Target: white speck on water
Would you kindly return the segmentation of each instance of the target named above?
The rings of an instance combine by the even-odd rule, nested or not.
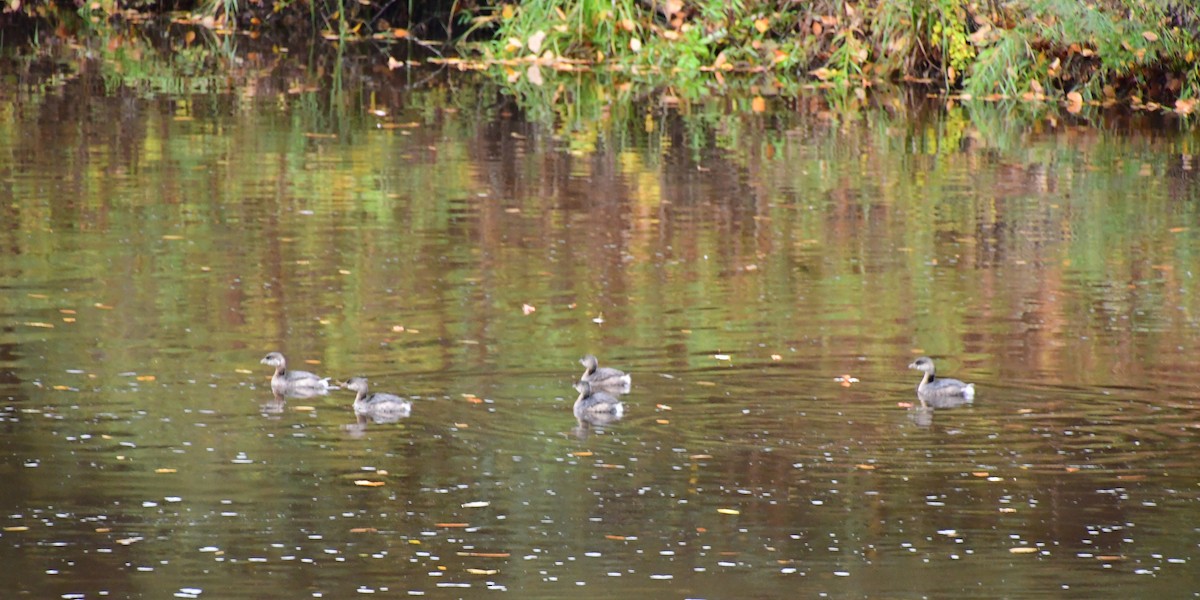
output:
[[[844,577],[849,577],[850,573],[846,571],[835,571],[834,574],[835,576]]]

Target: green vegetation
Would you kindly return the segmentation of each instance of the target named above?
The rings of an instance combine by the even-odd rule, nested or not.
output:
[[[200,43],[203,56],[229,54],[228,38],[242,36],[287,39],[293,46],[297,29],[304,30],[307,43],[353,43],[391,57],[387,46],[403,40],[430,49],[436,40],[449,40],[459,53],[458,67],[489,70],[510,84],[525,79],[538,86],[558,73],[588,70],[618,73],[620,81],[670,87],[685,98],[701,95],[713,84],[740,77],[776,89],[806,85],[834,90],[833,97],[882,85],[913,83],[932,86],[951,96],[990,100],[1061,101],[1072,112],[1119,102],[1150,109],[1165,107],[1187,115],[1200,97],[1200,12],[1189,3],[1106,0],[1088,4],[1072,0],[895,0],[789,2],[782,0],[536,0],[512,3],[480,0],[421,2],[386,0],[337,0],[242,2],[235,0],[200,0],[186,14],[154,15],[160,4],[88,2],[75,9],[64,4],[37,2],[10,4],[0,24],[24,34],[3,37],[6,46],[37,46],[47,38],[99,38],[109,54],[138,36],[137,30],[157,26],[173,51]]]

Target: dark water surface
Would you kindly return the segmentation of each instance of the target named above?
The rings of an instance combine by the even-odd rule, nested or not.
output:
[[[656,97],[589,119],[530,120],[520,105],[465,76],[404,89],[387,81],[346,95],[264,82],[229,93],[174,95],[108,89],[95,80],[0,87],[0,507],[0,589],[33,598],[499,597],[760,598],[777,597],[1008,598],[1185,597],[1200,595],[1200,193],[1196,135],[1167,122],[1095,127],[1045,119],[1023,125],[961,107],[928,113],[879,107],[832,115],[815,101],[771,99],[763,115],[724,99],[684,109]],[[375,389],[414,399],[413,415],[396,423],[355,426],[350,392],[274,403],[262,355],[282,350],[295,366],[339,378],[366,374]],[[572,417],[579,357],[587,353],[634,374],[624,419],[597,427]],[[932,412],[914,409],[917,374],[904,368],[919,353],[979,388],[974,406]]]

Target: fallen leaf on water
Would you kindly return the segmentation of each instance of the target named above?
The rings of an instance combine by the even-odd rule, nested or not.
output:
[[[435,523],[435,527],[450,528],[465,528],[469,527],[469,523],[463,522],[448,522],[444,523]]]
[[[1002,513],[1015,513],[1016,509],[1015,508],[1007,507],[1003,507],[997,510]]]
[[[509,558],[512,553],[504,552],[456,552],[458,556],[472,557],[485,558]]]
[[[155,381],[157,376],[152,375],[140,375],[136,377],[136,381]]]
[[[454,427],[462,429],[469,428],[469,424],[463,423],[456,423],[458,422],[454,423]]]
[[[1009,552],[1015,554],[1024,554],[1035,553],[1039,550],[1034,547],[1015,547],[1009,549]]]
[[[529,304],[523,304],[522,309],[524,315],[528,315],[536,311],[535,307]]]
[[[741,511],[734,509],[724,508],[720,508],[716,511],[721,514],[732,515],[739,515]]]
[[[184,236],[178,235],[173,235],[170,234],[166,235],[162,235],[160,239],[173,241],[176,240],[181,240],[185,239]]]
[[[901,401],[897,402],[897,406],[903,408],[912,408],[914,403]]]
[[[985,471],[979,471],[975,472],[970,473],[976,477],[987,477],[991,474],[990,473]]]
[[[731,356],[726,354],[714,354],[713,357],[714,359],[722,361],[729,361],[731,360]]]
[[[379,531],[375,528],[371,527],[364,527],[360,528],[353,528],[349,531],[352,533],[373,533]]]
[[[544,80],[541,73],[540,68],[536,63],[528,67],[525,73],[526,79],[535,86],[543,86]]]
[[[111,532],[111,528],[104,527],[100,527],[93,530],[97,533],[106,533]]]
[[[773,354],[769,357],[774,361],[780,361],[782,360],[782,356],[778,354]]]
[[[310,412],[315,410],[315,407],[311,406],[303,405],[299,405],[301,406],[296,406],[292,408],[293,411],[304,412]]]
[[[59,309],[59,312],[62,314],[74,315],[78,313],[75,310],[71,309]]]
[[[154,472],[158,474],[169,474],[176,473],[178,469],[170,468],[157,468]]]
[[[405,327],[402,325],[395,325],[390,329],[394,332],[400,333],[405,331]]]
[[[1146,475],[1118,475],[1117,479],[1124,481],[1140,481],[1146,479]]]
[[[127,546],[143,540],[145,538],[139,537],[132,537],[116,540],[116,543]]]
[[[663,425],[669,424],[670,421],[666,419],[657,419],[655,423]]]
[[[30,528],[26,526],[12,526],[8,527],[4,527],[2,531],[9,532],[19,532],[26,531]]]
[[[252,374],[252,371],[247,369],[237,368],[239,369],[235,369],[235,372],[241,374]]]
[[[461,504],[461,508],[477,508],[486,507],[490,505],[490,501],[474,501]]]
[[[366,480],[355,480],[354,483],[356,486],[369,487],[377,487],[384,486],[385,482],[380,481]]]
[[[25,322],[24,325],[32,327],[47,328],[52,328],[56,327],[52,324],[43,322]]]
[[[104,304],[102,303],[95,303],[93,306],[98,309],[105,310],[113,310],[113,306]]]
[[[405,64],[403,61],[398,60],[393,57],[389,56],[387,60],[387,66],[389,70],[394,70],[401,67]]]
[[[618,541],[626,541],[628,537],[621,535],[615,535],[607,534],[603,537],[606,539]]]
[[[61,385],[55,385],[51,388],[58,391],[67,391],[71,389],[69,386]]]
[[[492,575],[498,573],[498,571],[494,569],[487,569],[467,568],[466,572],[470,574],[483,575]]]
[[[594,453],[590,451],[581,451],[577,452],[573,452],[572,455],[578,457],[588,457],[593,456]]]
[[[1079,467],[1066,467],[1066,471],[1070,473],[1073,473],[1079,471]]]
[[[48,299],[49,297],[48,295],[42,294],[30,293],[26,296],[30,298],[41,299]]]
[[[714,457],[709,454],[695,454],[689,456],[689,459],[694,460],[700,460],[711,459]]]
[[[717,384],[713,382],[707,381],[696,381],[695,383],[696,385],[707,386],[716,386]]]
[[[311,365],[320,365],[321,361],[313,359],[307,359],[303,361],[304,363]]]
[[[877,468],[873,465],[867,464],[860,464],[856,465],[858,469],[865,470],[873,470]]]
[[[1117,555],[1100,555],[1095,557],[1097,560],[1106,561],[1121,561],[1127,559],[1123,556]]]
[[[537,31],[528,38],[526,45],[533,54],[539,54],[541,50],[543,42],[546,37],[546,33],[542,30]]]

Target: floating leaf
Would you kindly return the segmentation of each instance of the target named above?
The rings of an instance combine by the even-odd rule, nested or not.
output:
[[[580,457],[588,457],[593,456],[593,452],[589,451],[578,451],[580,452],[576,452],[572,453],[573,456]]]
[[[154,472],[158,474],[172,474],[177,472],[177,470],[173,468],[157,468]]]
[[[656,404],[656,408],[660,410],[668,411],[673,409],[669,405],[661,404]]]
[[[711,459],[714,457],[709,454],[695,454],[689,456],[689,459],[694,460],[700,460]]]
[[[479,508],[486,507],[490,505],[490,501],[474,501],[461,504],[461,508]]]
[[[435,523],[435,527],[450,528],[465,528],[469,527],[469,523],[463,522],[447,522],[443,523]]]
[[[156,380],[156,376],[152,375],[140,375],[136,377],[136,381],[142,381],[147,382]]]
[[[868,464],[860,464],[856,465],[857,468],[863,470],[872,470],[876,469],[876,466]]]
[[[354,483],[356,486],[369,487],[377,487],[384,486],[385,482],[380,481],[366,480],[355,480]]]
[[[987,477],[991,474],[990,473],[985,471],[980,471],[976,472],[972,472],[971,474],[976,477]]]
[[[364,527],[360,528],[353,528],[349,531],[352,533],[374,533],[378,531],[376,528],[370,527]]]
[[[2,531],[9,532],[21,532],[29,530],[29,527],[25,526],[12,526],[8,527],[4,527]]]
[[[457,552],[458,556],[485,558],[509,558],[512,553],[504,552]]]
[[[1009,552],[1015,554],[1026,554],[1035,553],[1039,550],[1034,547],[1015,547],[1009,549]]]
[[[535,307],[529,304],[523,304],[522,309],[524,315],[528,315],[536,311]]]
[[[40,322],[25,322],[24,325],[32,327],[45,328],[53,328],[56,326],[50,323]]]
[[[629,538],[625,537],[627,536],[606,534],[604,537],[606,539],[618,541],[625,541]]]
[[[720,508],[716,511],[721,514],[732,515],[739,515],[740,511],[736,509],[724,508]]]
[[[655,421],[657,424],[664,425],[669,424],[670,421],[666,419],[658,419]]]
[[[542,44],[546,37],[546,32],[539,30],[529,37],[526,44],[530,51],[534,54],[538,54],[541,52]]]
[[[303,405],[292,407],[292,411],[303,412],[307,412],[316,411],[315,407],[311,406]]]
[[[782,356],[778,354],[773,354],[769,357],[774,361],[780,361],[782,360]]]
[[[493,575],[499,572],[494,569],[487,569],[467,568],[466,572],[470,574],[483,575]]]
[[[132,537],[116,540],[116,543],[127,546],[131,545],[144,539],[143,537]]]

